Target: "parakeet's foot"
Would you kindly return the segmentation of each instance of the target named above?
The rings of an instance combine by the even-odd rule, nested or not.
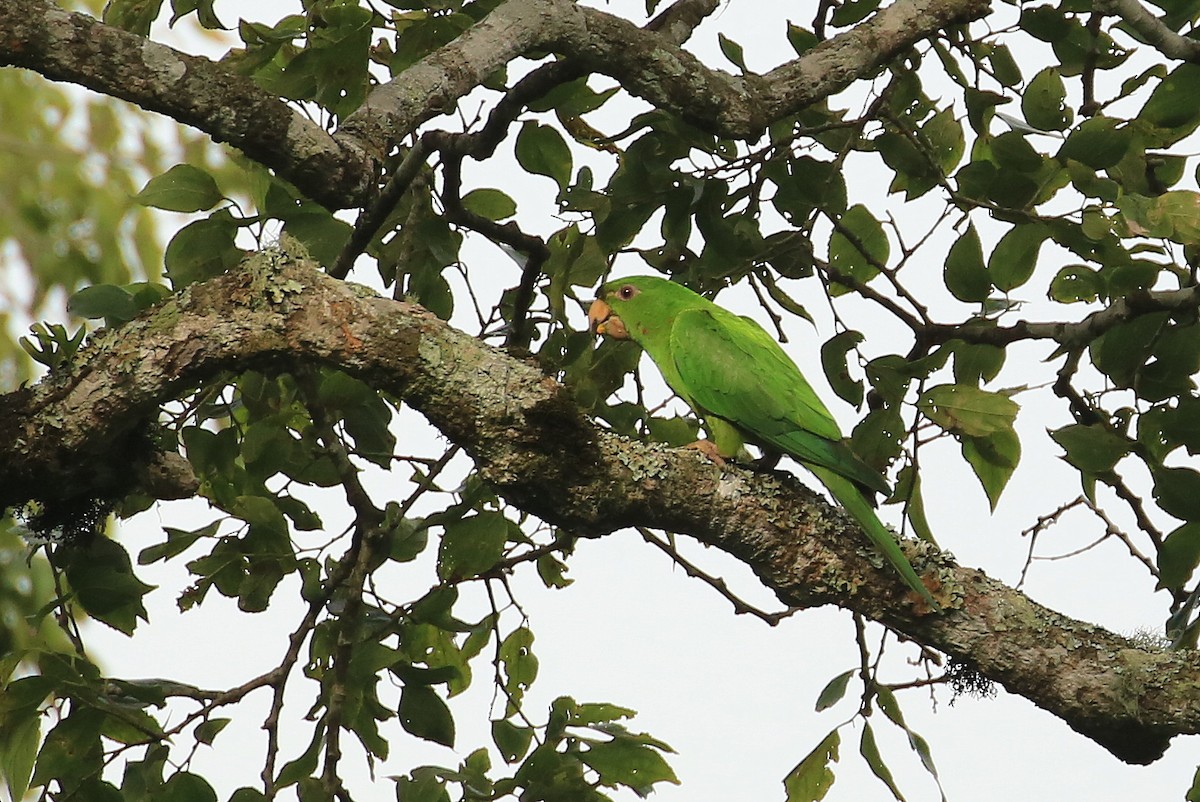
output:
[[[697,450],[717,465],[724,468],[728,460],[721,455],[717,446],[710,440],[698,440],[684,447],[691,449]]]
[[[778,452],[766,452],[758,459],[753,461],[750,466],[754,471],[769,472],[773,472],[780,460],[782,455]]]

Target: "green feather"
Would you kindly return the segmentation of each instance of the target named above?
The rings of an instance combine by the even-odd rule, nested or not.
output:
[[[874,513],[869,494],[890,492],[886,479],[849,450],[834,419],[800,371],[775,340],[753,320],[731,313],[679,284],[656,277],[644,276],[611,281],[602,287],[599,296],[623,322],[630,337],[642,347],[659,368],[669,386],[704,419],[706,430],[723,456],[734,457],[740,452],[743,440],[772,451],[788,454],[809,468],[837,500],[854,517],[873,544],[902,577],[933,609],[940,609],[889,532]]]

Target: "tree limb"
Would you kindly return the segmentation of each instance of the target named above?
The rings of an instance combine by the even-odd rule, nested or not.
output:
[[[897,53],[948,26],[984,16],[989,10],[988,0],[899,0],[863,22],[765,75],[736,76],[708,67],[679,45],[716,4],[709,0],[679,1],[643,29],[617,16],[565,0],[508,0],[463,34],[373,90],[333,136],[254,82],[206,58],[189,55],[80,14],[65,12],[49,0],[0,0],[0,64],[28,68],[54,80],[73,82],[163,114],[231,144],[284,177],[314,199],[332,209],[361,205],[374,192],[380,161],[425,121],[454,110],[458,101],[496,71],[521,56],[549,49],[581,68],[612,76],[632,93],[721,137],[757,139],[770,123],[834,93],[874,71]]]
[[[1200,285],[1170,290],[1136,290],[1112,301],[1106,306],[1093,312],[1078,322],[1054,322],[1020,321],[1003,327],[982,319],[977,323],[917,325],[911,316],[896,314],[906,320],[916,333],[919,340],[930,345],[956,340],[972,343],[1002,346],[1025,340],[1050,340],[1060,345],[1064,350],[1073,351],[1083,348],[1105,333],[1140,316],[1163,312],[1174,313],[1192,311],[1200,308]]]
[[[189,55],[135,34],[102,23],[88,15],[66,12],[49,0],[0,0],[0,64],[29,68],[52,80],[70,82],[132,103],[208,133],[215,141],[231,143],[256,161],[280,173],[315,200],[335,208],[346,205],[346,199],[361,197],[373,184],[376,167],[367,152],[332,136],[278,97],[265,92],[248,79],[206,58]]]
[[[121,493],[128,471],[123,445],[145,422],[157,420],[159,405],[231,369],[290,370],[309,363],[336,366],[408,403],[474,458],[480,474],[513,504],[556,525],[582,533],[601,534],[628,526],[648,526],[685,534],[727,551],[750,566],[787,607],[839,604],[963,661],[1057,716],[1125,761],[1145,764],[1158,758],[1176,734],[1200,732],[1200,651],[1174,651],[1138,642],[1053,612],[978,571],[956,565],[928,543],[904,541],[906,553],[948,611],[921,615],[899,578],[882,563],[852,522],[790,476],[716,467],[692,451],[634,442],[601,429],[583,414],[564,387],[533,367],[448,326],[418,306],[379,298],[324,275],[315,265],[278,251],[265,251],[225,276],[194,286],[88,346],[75,367],[0,398],[0,505],[46,498],[58,488],[86,488],[97,494]]]
[[[1099,0],[1095,5],[1096,11],[1115,15],[1121,18],[1135,33],[1168,58],[1200,63],[1200,41],[1180,34],[1172,30],[1137,0]]]

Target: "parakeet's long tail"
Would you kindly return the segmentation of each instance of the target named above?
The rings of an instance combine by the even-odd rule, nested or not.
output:
[[[806,465],[846,510],[860,525],[876,548],[901,576],[910,587],[915,591],[935,610],[942,610],[920,579],[900,548],[894,537],[884,526],[875,513],[871,505],[852,481],[827,469],[810,465]]]

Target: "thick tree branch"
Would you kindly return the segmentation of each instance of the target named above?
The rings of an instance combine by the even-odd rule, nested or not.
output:
[[[719,0],[676,0],[665,8],[646,25],[647,29],[659,32],[675,44],[681,44],[687,40],[702,21],[718,9],[720,4]]]
[[[1171,290],[1138,290],[1113,301],[1107,306],[1092,313],[1078,322],[1040,322],[1020,321],[1007,326],[999,326],[985,320],[977,324],[916,324],[910,316],[909,324],[916,331],[918,340],[928,345],[938,344],[953,340],[1002,346],[1025,340],[1051,340],[1070,352],[1085,347],[1101,335],[1122,324],[1144,315],[1162,312],[1172,313],[1190,311],[1200,308],[1200,285]]]
[[[160,404],[230,369],[292,369],[305,364],[334,365],[404,400],[473,457],[482,475],[513,504],[573,532],[599,534],[638,524],[683,533],[725,550],[748,564],[788,607],[837,603],[956,657],[1056,715],[1127,762],[1153,762],[1176,734],[1200,732],[1200,651],[1172,651],[1140,643],[1055,613],[975,570],[957,566],[928,544],[907,541],[904,549],[947,608],[945,614],[920,614],[899,579],[881,562],[852,523],[790,476],[716,467],[692,451],[631,442],[597,427],[574,404],[567,389],[534,368],[451,328],[419,307],[364,294],[294,257],[275,251],[256,255],[242,268],[190,289],[88,346],[74,368],[0,398],[0,504],[51,496],[56,488],[90,488],[92,493],[121,493],[127,471],[122,445],[146,422],[156,420]]]
[[[1139,36],[1161,53],[1169,58],[1195,62],[1200,62],[1200,41],[1180,34],[1172,30],[1137,0],[1098,0],[1095,5],[1096,11],[1118,16]]]
[[[709,68],[685,49],[664,46],[661,38],[622,19],[596,10],[573,5],[581,19],[565,28],[563,38],[548,42],[557,50],[595,71],[617,79],[626,90],[658,107],[674,112],[703,130],[731,139],[757,139],[770,123],[844,89],[857,79],[866,77],[897,54],[946,27],[980,18],[990,12],[989,0],[899,0],[851,29],[826,41],[796,59],[762,75],[750,74],[740,77]]]
[[[208,59],[190,55],[105,24],[83,14],[66,12],[49,0],[0,0],[0,64],[29,68],[53,80],[71,82],[160,113],[210,134],[215,141],[233,144],[256,161],[279,172],[316,201],[335,208],[363,194],[371,186],[375,172],[374,162],[360,149],[338,141],[279,98],[264,92],[247,78],[233,73]]]
[[[217,141],[230,143],[330,208],[359,206],[374,193],[381,158],[428,119],[453,111],[458,101],[496,71],[521,56],[549,49],[580,68],[610,75],[632,93],[719,136],[756,139],[771,122],[838,91],[875,70],[898,52],[950,25],[980,18],[990,10],[987,0],[899,0],[858,25],[767,74],[741,77],[710,68],[679,45],[715,5],[711,0],[678,1],[644,29],[613,15],[566,0],[509,0],[464,33],[373,91],[333,136],[254,83],[205,58],[188,55],[76,13],[67,13],[48,0],[0,0],[0,65],[26,67],[54,80],[73,82],[160,113],[209,133]]]

